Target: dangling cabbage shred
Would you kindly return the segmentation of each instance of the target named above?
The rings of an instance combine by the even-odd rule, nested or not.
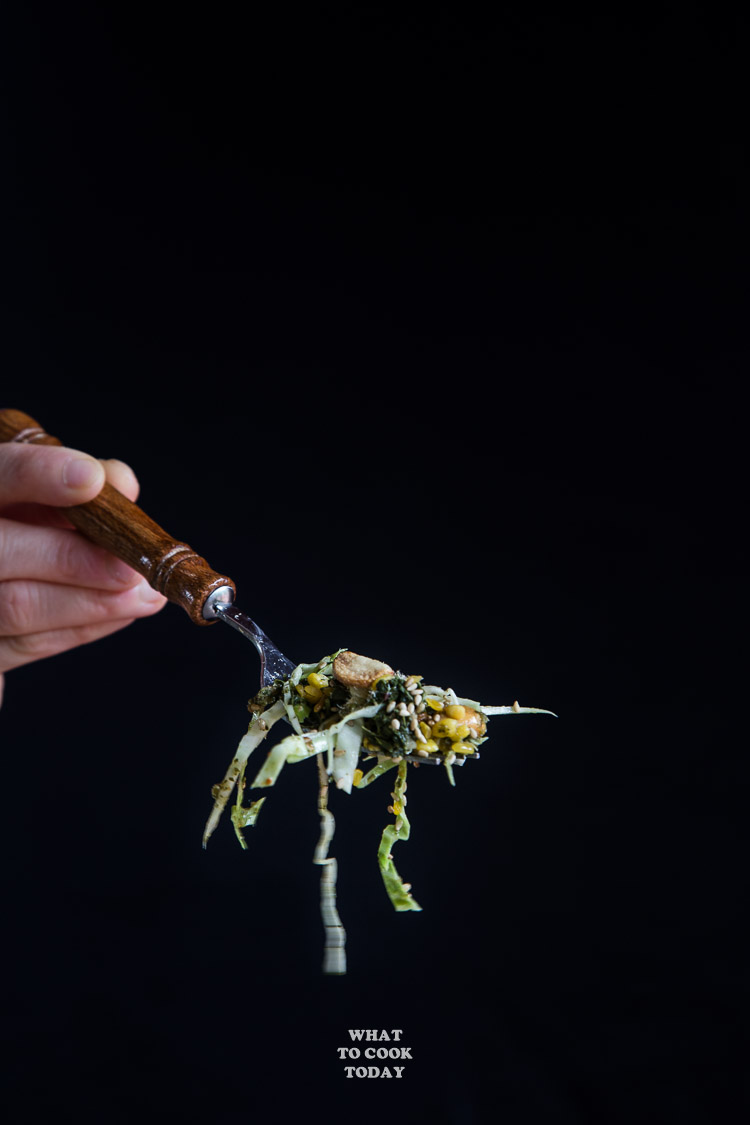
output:
[[[336,860],[327,855],[335,824],[327,803],[328,781],[348,793],[365,787],[392,768],[397,771],[389,811],[396,819],[383,830],[377,858],[386,891],[396,911],[421,910],[394,866],[392,849],[396,842],[409,840],[410,826],[405,810],[408,764],[442,763],[453,786],[453,765],[463,765],[468,757],[479,758],[478,747],[486,741],[487,718],[497,715],[531,713],[554,714],[544,709],[518,706],[484,706],[476,701],[456,696],[452,690],[423,684],[421,676],[406,676],[384,664],[343,649],[312,664],[300,664],[286,681],[278,680],[250,700],[251,722],[222,781],[213,788],[214,805],[204,830],[203,847],[207,845],[235,788],[237,794],[230,814],[240,845],[247,848],[242,830],[255,824],[265,796],[243,805],[246,767],[250,756],[281,718],[290,724],[293,732],[271,748],[249,787],[260,790],[274,785],[283,767],[317,756],[319,764],[319,808],[321,833],[313,862],[321,865],[321,907],[326,934],[325,973],[345,973],[344,932],[335,905]],[[366,773],[359,765],[372,762]]]

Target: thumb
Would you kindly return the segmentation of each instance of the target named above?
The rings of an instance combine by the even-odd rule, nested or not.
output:
[[[29,502],[60,507],[83,503],[97,495],[105,482],[105,472],[99,461],[85,453],[64,447],[9,443],[1,443],[0,448],[0,505]]]

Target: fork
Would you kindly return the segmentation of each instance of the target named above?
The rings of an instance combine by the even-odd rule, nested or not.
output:
[[[223,621],[253,643],[260,658],[262,688],[288,678],[298,665],[280,651],[259,625],[235,606],[236,588],[232,579],[213,570],[208,563],[185,543],[173,538],[141,509],[107,482],[97,497],[83,504],[61,509],[70,523],[88,539],[124,561],[144,577],[152,587],[183,608],[194,623],[202,625]],[[19,411],[4,408],[0,413],[0,441],[59,446],[63,442],[48,434],[33,418]],[[445,764],[439,755],[420,756],[415,754],[405,756],[416,764]],[[464,758],[457,756],[454,764],[463,766]]]

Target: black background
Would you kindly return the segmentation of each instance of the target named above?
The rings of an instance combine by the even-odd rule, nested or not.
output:
[[[336,1121],[416,1114],[419,1120],[602,1123],[742,1120],[747,1111],[747,759],[741,731],[742,492],[748,230],[746,140],[736,121],[747,36],[737,19],[708,21],[698,5],[650,7],[647,17],[506,7],[492,16],[435,5],[397,14],[375,6],[278,8],[29,4],[4,36],[7,95],[3,404],[28,411],[68,445],[127,460],[140,476],[144,509],[237,581],[239,605],[300,661],[348,646],[486,702],[550,706],[561,718],[495,719],[481,762],[466,764],[452,790],[441,771],[422,769],[409,781],[412,839],[395,858],[424,911],[395,915],[383,891],[374,858],[389,799],[387,781],[335,802],[340,911],[348,931],[349,975],[321,976],[314,766],[286,770],[242,853],[227,822],[203,853],[199,842],[211,794],[244,730],[259,668],[252,648],[222,626],[199,630],[174,606],[110,639],[9,674],[2,716],[6,982],[4,1062],[16,1121],[161,1119],[218,1123],[324,1112]],[[347,1080],[337,1053],[351,1027],[400,1028],[413,1055],[400,1082]]]

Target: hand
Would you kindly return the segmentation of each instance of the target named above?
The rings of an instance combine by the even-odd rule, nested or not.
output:
[[[67,521],[58,508],[86,502],[97,495],[106,480],[133,501],[140,489],[133,471],[121,461],[99,461],[78,451],[54,446],[0,443],[0,704],[3,690],[3,673],[15,667],[62,652],[107,635],[131,623],[134,619],[156,613],[167,601],[133,570],[103,549],[90,544]]]

